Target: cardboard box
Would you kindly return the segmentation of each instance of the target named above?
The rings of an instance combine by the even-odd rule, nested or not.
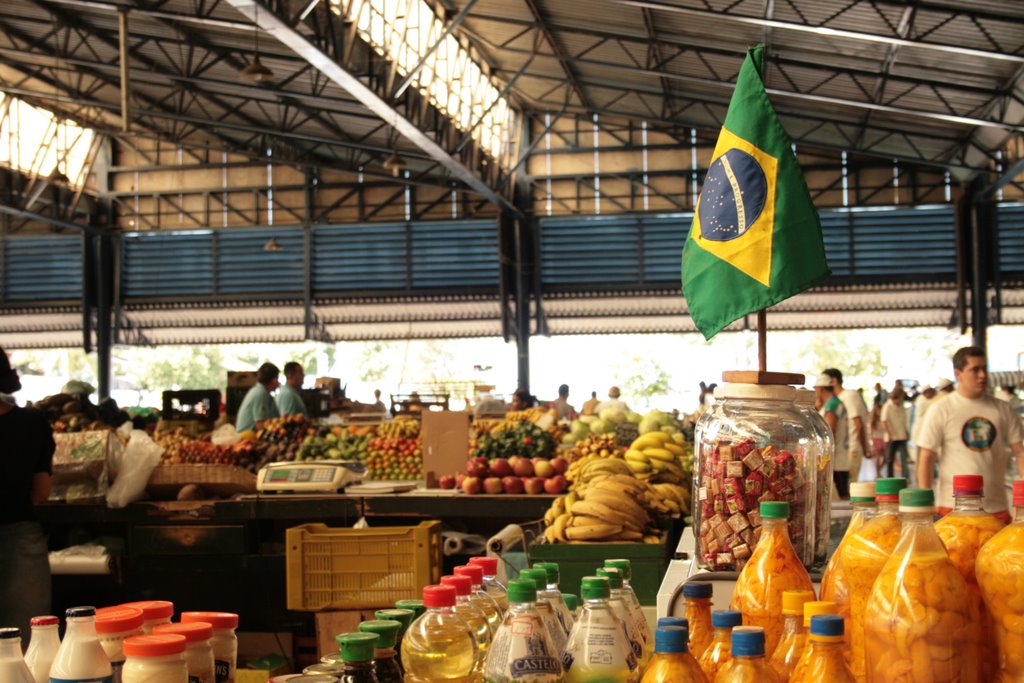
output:
[[[470,414],[465,412],[436,411],[423,411],[422,416],[421,432],[424,476],[427,488],[437,488],[440,476],[453,475],[464,470],[468,455]]]

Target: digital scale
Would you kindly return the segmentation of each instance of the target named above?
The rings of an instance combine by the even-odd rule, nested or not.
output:
[[[272,463],[260,469],[257,475],[257,490],[261,492],[328,493],[338,492],[350,483],[362,481],[367,467],[359,461],[326,460],[311,462],[282,462]]]

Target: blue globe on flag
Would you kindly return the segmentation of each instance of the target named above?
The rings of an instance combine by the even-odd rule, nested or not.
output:
[[[756,159],[740,149],[732,148],[721,155],[710,165],[702,190],[698,210],[702,237],[707,240],[725,242],[741,236],[755,223],[764,208],[768,188],[765,173]]]

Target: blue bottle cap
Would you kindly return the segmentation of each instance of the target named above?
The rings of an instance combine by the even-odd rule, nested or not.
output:
[[[733,629],[732,633],[731,652],[733,657],[742,656],[764,656],[765,652],[765,636],[763,628],[759,627],[744,627],[740,626]]]
[[[655,633],[655,651],[659,653],[684,653],[688,651],[688,640],[689,634],[688,629],[678,626],[659,626]]]
[[[96,608],[91,606],[81,606],[79,607],[74,607],[67,609],[65,614],[66,618],[87,617],[95,617]]]
[[[812,616],[811,620],[810,631],[812,635],[834,637],[836,636],[843,637],[845,630],[843,617],[839,615],[823,614]]]
[[[669,626],[680,627],[688,629],[688,619],[684,617],[667,616],[658,618],[656,627],[659,628]]]
[[[713,628],[732,628],[742,625],[742,616],[739,611],[729,610],[724,611],[716,611],[712,612],[712,624]]]
[[[687,598],[711,598],[713,594],[713,587],[711,583],[705,582],[692,581],[683,585],[683,595]]]

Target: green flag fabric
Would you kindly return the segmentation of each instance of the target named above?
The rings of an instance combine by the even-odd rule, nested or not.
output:
[[[750,49],[740,71],[726,118],[702,189],[682,257],[682,287],[693,322],[708,340],[739,317],[771,306],[824,280],[829,274],[819,220],[788,137],[779,122],[766,93],[763,81],[763,45]]]

